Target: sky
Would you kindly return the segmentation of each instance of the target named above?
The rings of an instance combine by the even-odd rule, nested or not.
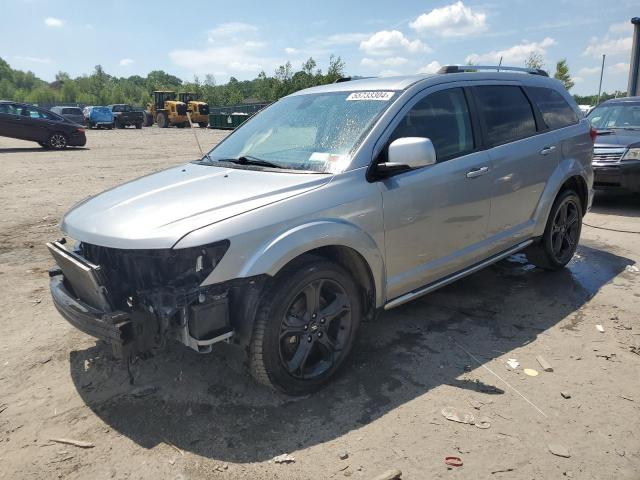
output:
[[[434,1],[402,0],[242,1],[192,0],[185,2],[106,0],[0,0],[3,28],[0,37],[0,55],[14,68],[29,70],[51,82],[59,70],[75,76],[90,73],[98,63],[109,73],[116,76],[145,75],[152,70],[163,70],[186,80],[212,74],[218,83],[225,83],[232,75],[240,80],[255,78],[262,69],[270,75],[279,66],[290,60],[295,71],[311,56],[326,70],[330,54],[343,57],[348,75],[381,76],[434,72],[442,65],[472,63],[496,65],[503,57],[503,65],[522,66],[531,52],[543,55],[546,69],[553,73],[557,60],[566,58],[575,83],[572,94],[597,94],[602,54],[607,54],[602,90],[627,90],[632,31],[630,18],[640,15],[640,0],[584,0]]]

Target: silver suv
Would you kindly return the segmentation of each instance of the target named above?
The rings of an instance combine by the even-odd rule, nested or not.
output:
[[[62,231],[77,242],[69,249],[60,241],[47,244],[59,267],[51,271],[51,294],[60,313],[78,329],[112,344],[114,353],[124,358],[161,347],[171,338],[205,354],[218,342],[231,341],[247,348],[251,372],[258,381],[292,395],[307,394],[327,382],[343,364],[353,346],[360,323],[382,309],[391,309],[524,249],[532,263],[546,269],[561,269],[573,256],[579,239],[583,215],[591,205],[593,176],[591,165],[594,133],[563,86],[544,72],[475,66],[470,73],[462,67],[444,67],[439,74],[343,81],[294,93],[260,112],[199,160],[135,180],[78,203],[62,219]]]

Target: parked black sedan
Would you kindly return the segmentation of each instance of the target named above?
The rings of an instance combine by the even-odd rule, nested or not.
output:
[[[594,146],[593,164],[595,189],[631,192],[640,192],[640,97],[626,97],[606,101],[599,105],[590,112],[588,118],[598,134]]]
[[[63,149],[69,146],[84,146],[86,142],[85,130],[82,126],[72,122],[50,111],[32,105],[8,101],[0,99],[0,136],[36,142],[44,148]]]

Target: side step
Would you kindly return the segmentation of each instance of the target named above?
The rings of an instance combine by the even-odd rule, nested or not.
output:
[[[442,279],[413,291],[396,298],[385,304],[384,309],[389,310],[447,285],[466,276],[474,273],[523,249],[533,243],[533,238],[515,246],[503,252],[493,256],[464,270],[460,271]]]

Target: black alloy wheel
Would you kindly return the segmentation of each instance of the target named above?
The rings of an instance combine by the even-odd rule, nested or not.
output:
[[[293,262],[276,275],[264,293],[255,320],[249,348],[249,362],[252,375],[259,382],[290,395],[304,395],[314,392],[330,380],[336,374],[347,358],[353,346],[362,314],[362,294],[356,282],[342,266],[320,257],[306,256]]]
[[[573,198],[567,198],[561,205],[556,212],[551,231],[551,241],[552,251],[556,259],[560,263],[566,263],[571,259],[574,253],[579,239],[581,211]]]
[[[310,379],[319,377],[331,368],[341,355],[351,330],[351,303],[345,290],[339,283],[330,279],[318,279],[301,288],[287,308],[280,325],[280,359],[290,375],[295,378]]]
[[[528,248],[526,253],[529,261],[538,267],[549,270],[557,270],[563,268],[572,258],[577,248],[581,232],[583,213],[582,201],[573,190],[565,190],[558,195],[551,209],[543,235],[540,241]]]

